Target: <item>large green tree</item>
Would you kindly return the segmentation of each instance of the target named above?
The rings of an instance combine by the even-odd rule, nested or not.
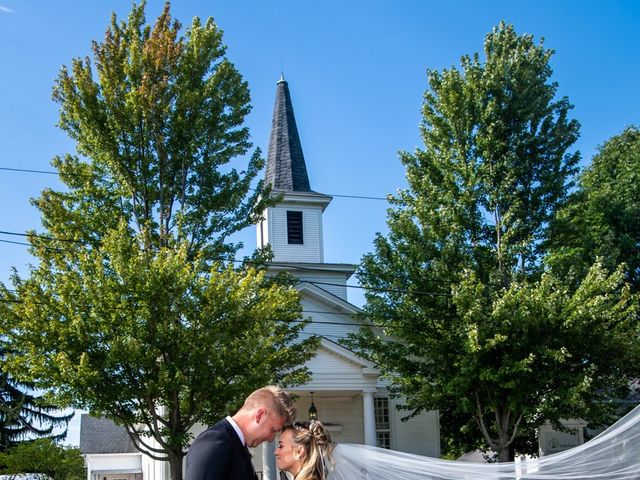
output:
[[[598,259],[611,270],[625,263],[627,279],[636,292],[640,291],[640,132],[637,127],[628,127],[620,134],[613,137],[602,145],[590,164],[580,174],[577,187],[557,216],[552,226],[553,234],[547,243],[551,253],[546,262],[560,274],[571,276],[575,282],[579,281],[591,265]]]
[[[302,315],[297,292],[289,285],[266,279],[264,271],[232,261],[240,246],[230,236],[259,219],[269,197],[260,182],[252,195],[249,188],[263,164],[257,151],[248,160],[247,170],[239,171],[233,166],[247,156],[251,146],[244,118],[250,109],[247,85],[225,55],[221,32],[211,18],[203,25],[197,17],[182,36],[180,24],[171,18],[168,4],[153,26],[145,24],[144,3],[133,7],[127,21],[118,22],[114,14],[102,42],[93,44],[93,60],[74,59],[71,68],[62,67],[54,88],[54,98],[60,105],[60,127],[76,142],[77,154],[53,159],[66,190],[46,190],[34,202],[41,213],[43,230],[30,234],[31,252],[39,259],[26,278],[13,277],[13,291],[2,286],[1,327],[14,348],[12,371],[34,381],[37,387],[50,390],[60,402],[111,418],[125,427],[137,448],[153,458],[169,462],[173,480],[182,479],[182,460],[195,422],[212,422],[238,407],[248,392],[269,383],[292,385],[306,380],[308,373],[303,364],[312,354],[317,339],[296,340],[304,324],[296,320]]]
[[[391,380],[393,390],[404,396],[408,410],[439,409],[445,446],[469,448],[481,443],[497,452],[500,460],[509,460],[516,445],[525,450],[534,443],[521,436],[547,420],[557,422],[562,416],[599,416],[605,395],[625,388],[630,368],[625,362],[632,346],[630,331],[636,335],[632,297],[619,271],[609,274],[597,264],[577,291],[566,291],[561,280],[542,271],[543,246],[549,223],[567,195],[579,156],[570,150],[578,135],[579,124],[568,117],[571,106],[566,98],[558,98],[549,63],[552,52],[528,35],[517,35],[512,26],[502,23],[486,36],[483,55],[462,56],[461,67],[428,72],[429,88],[425,95],[421,133],[425,149],[400,154],[409,186],[393,198],[388,214],[389,235],[376,235],[373,252],[364,256],[358,275],[367,291],[365,313],[377,327],[365,329],[349,343],[374,360]]]

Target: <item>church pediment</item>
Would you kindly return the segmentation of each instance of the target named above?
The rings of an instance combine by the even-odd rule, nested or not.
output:
[[[343,347],[325,338],[321,338],[321,344],[314,357],[305,364],[312,373],[312,380],[301,388],[308,390],[346,390],[376,388],[380,372],[376,369],[374,364],[360,357]]]
[[[362,313],[361,309],[329,291],[329,290],[322,288],[314,283],[303,281],[296,286],[296,289],[300,292],[303,297],[306,296],[315,300],[340,313],[349,313],[355,315]]]

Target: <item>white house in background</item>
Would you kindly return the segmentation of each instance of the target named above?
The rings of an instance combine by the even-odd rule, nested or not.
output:
[[[117,425],[110,420],[102,418],[96,418],[86,414],[82,414],[80,428],[80,451],[84,456],[87,469],[87,480],[142,480],[142,454],[136,450],[125,429]]]
[[[270,268],[271,273],[286,271],[300,280],[296,287],[300,291],[304,317],[312,320],[303,334],[321,336],[320,348],[307,364],[313,377],[309,383],[293,390],[297,395],[298,418],[305,420],[312,402],[317,409],[319,420],[328,425],[335,442],[375,445],[400,451],[436,457],[440,454],[439,414],[434,411],[423,413],[402,423],[403,412],[398,412],[375,365],[338,344],[339,340],[358,329],[358,324],[352,317],[361,311],[347,300],[347,281],[356,269],[352,264],[324,263],[322,214],[332,201],[331,197],[311,190],[287,82],[282,77],[277,86],[265,179],[282,198],[280,203],[267,209],[263,220],[257,226],[257,243],[259,247],[270,245],[274,255]],[[256,470],[263,480],[276,480],[278,476],[274,456],[274,443],[254,448],[253,459]],[[135,475],[141,472],[143,480],[169,480],[168,466],[141,455]],[[133,459],[122,454],[105,453],[85,452],[88,466],[109,462],[109,468],[126,470],[124,462]],[[105,463],[100,464],[100,475],[90,469],[88,480],[139,480],[140,477],[121,477],[106,475]],[[207,427],[202,425],[192,431],[194,438]]]

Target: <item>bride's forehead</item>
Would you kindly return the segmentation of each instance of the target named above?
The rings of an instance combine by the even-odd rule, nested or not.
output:
[[[290,429],[288,428],[286,429],[280,433],[280,439],[285,441],[289,441],[292,440],[293,435],[293,431]]]

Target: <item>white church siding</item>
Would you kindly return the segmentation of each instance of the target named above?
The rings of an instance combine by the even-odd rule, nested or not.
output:
[[[210,426],[204,424],[196,423],[190,430],[193,439],[194,439],[208,428]]]
[[[300,273],[296,275],[301,281],[305,281],[310,283],[343,300],[347,301],[347,294],[346,279],[343,275],[329,274],[324,275],[320,273],[314,274],[310,274],[302,270]]]
[[[320,420],[327,424],[333,440],[337,443],[363,443],[363,425],[362,398],[355,392],[344,393],[328,392],[325,395],[336,395],[328,398],[323,397],[324,392],[319,392],[318,396],[314,397],[314,403],[320,413]],[[306,398],[299,406],[301,412],[307,412],[310,404]]]
[[[305,331],[310,334],[321,335],[335,342],[345,338],[350,333],[355,333],[360,329],[351,315],[346,314],[346,312],[336,313],[332,313],[326,304],[303,295],[301,302],[305,313],[305,317],[310,317],[312,321],[307,326]]]
[[[375,388],[375,377],[366,378],[363,374],[363,370],[362,366],[348,362],[322,347],[321,346],[315,357],[308,361],[306,365],[313,374],[312,380],[304,386],[306,390],[359,390],[367,388]]]
[[[396,406],[399,402],[394,399],[390,399],[389,403],[391,427],[391,447],[395,450],[438,458],[440,455],[440,446],[439,415],[437,411],[432,411],[424,412],[404,422],[400,419],[407,416],[409,412],[404,410],[397,411]]]
[[[322,243],[322,211],[320,207],[313,207],[291,206],[283,205],[272,209],[269,219],[271,233],[270,237],[274,257],[273,261],[321,263],[324,261]],[[288,244],[287,231],[287,221],[286,214],[287,210],[302,212],[303,224],[303,238],[304,244],[300,245],[294,244]]]
[[[263,217],[262,221],[258,223],[256,231],[256,244],[258,248],[262,248],[266,246],[270,237],[270,227],[269,229],[270,221],[270,215],[271,211],[272,210],[268,209],[263,212]]]

